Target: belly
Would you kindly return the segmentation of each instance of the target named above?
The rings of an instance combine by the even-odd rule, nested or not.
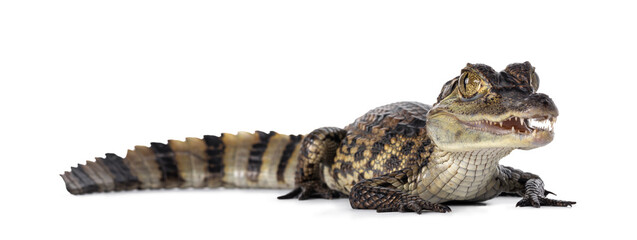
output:
[[[420,176],[414,193],[426,200],[433,202],[460,201],[477,201],[486,200],[494,197],[499,194],[497,175],[499,174],[499,160],[508,154],[512,150],[506,149],[486,149],[474,152],[454,153],[434,153],[432,160],[425,169],[421,170]]]

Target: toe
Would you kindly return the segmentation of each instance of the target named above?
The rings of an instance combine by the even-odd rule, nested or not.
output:
[[[289,199],[293,198],[297,196],[301,193],[302,190],[299,186],[288,193],[284,195],[277,197],[277,199]]]

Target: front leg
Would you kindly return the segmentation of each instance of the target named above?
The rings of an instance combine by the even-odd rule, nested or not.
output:
[[[548,194],[552,194],[552,192],[545,190],[543,181],[537,175],[509,167],[505,166],[500,166],[500,181],[501,179],[504,194],[516,193],[524,198],[515,205],[519,207],[532,206],[538,208],[541,206],[570,206],[577,203],[572,201],[566,201],[550,199],[546,197]]]
[[[409,169],[403,170],[391,173],[375,178],[364,180],[355,184],[351,190],[349,200],[353,209],[375,209],[379,212],[415,212],[419,214],[424,210],[427,210],[444,213],[452,210],[444,205],[427,201],[418,196],[408,193],[403,187],[407,185],[413,171]]]

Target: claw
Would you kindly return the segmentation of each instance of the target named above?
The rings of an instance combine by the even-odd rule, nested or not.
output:
[[[297,197],[302,191],[301,187],[297,187],[290,192],[284,195],[277,197],[277,199],[289,199]]]
[[[452,211],[451,208],[445,205],[440,205],[440,210],[442,210],[437,212],[441,212],[444,213],[446,212],[450,212]]]
[[[313,198],[320,198],[329,199],[338,198],[344,195],[339,192],[331,189],[329,189],[324,183],[314,182],[305,182],[307,183],[302,183],[296,188],[287,194],[278,197],[278,199],[289,199],[294,198],[298,196],[298,200],[305,200]]]

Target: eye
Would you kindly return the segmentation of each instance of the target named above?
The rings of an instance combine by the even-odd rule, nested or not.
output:
[[[474,74],[469,72],[464,72],[461,76],[458,83],[458,87],[460,92],[463,97],[463,98],[468,99],[473,98],[479,91],[482,87],[482,81],[479,77]]]
[[[539,77],[534,71],[531,75],[530,80],[530,82],[529,82],[532,87],[534,92],[538,92],[537,91],[539,87]]]

